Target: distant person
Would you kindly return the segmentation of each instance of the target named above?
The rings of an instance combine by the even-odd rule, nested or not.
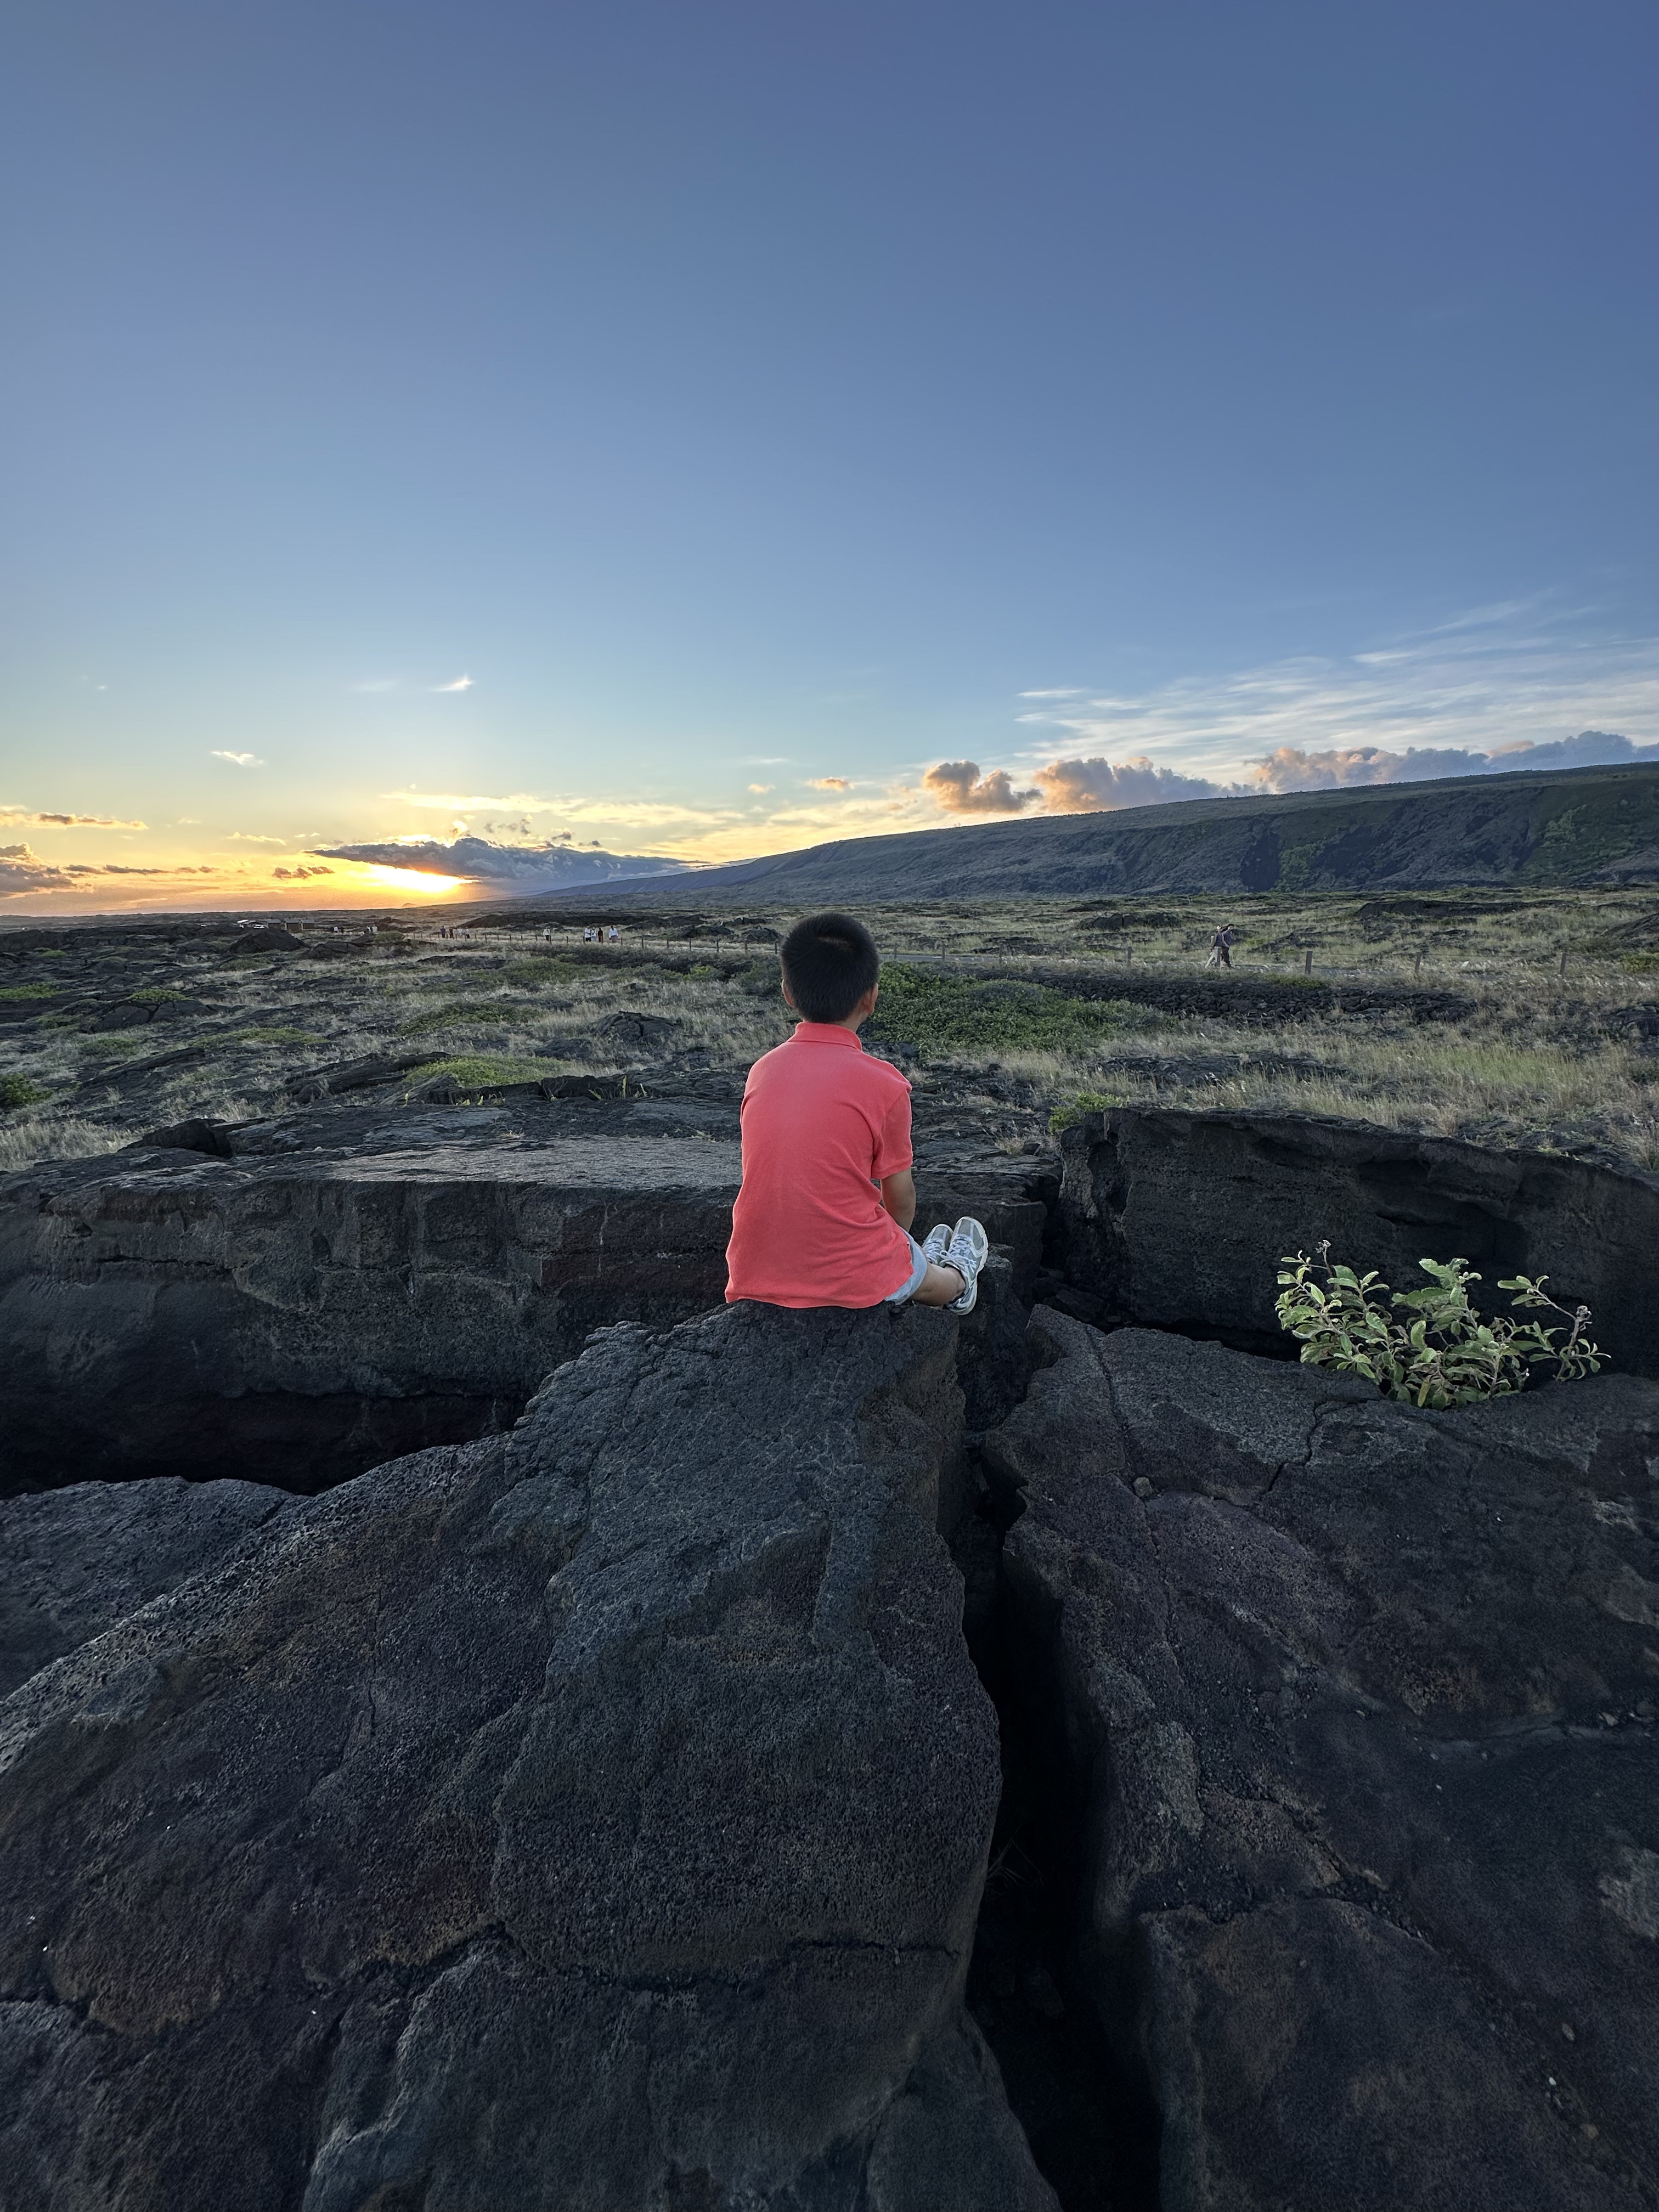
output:
[[[1237,934],[1231,925],[1224,925],[1218,927],[1212,934],[1209,955],[1205,964],[1206,969],[1218,968],[1231,969],[1231,951]]]
[[[783,997],[802,1017],[792,1036],[751,1066],[741,1104],[742,1174],[727,1252],[727,1303],[752,1300],[787,1307],[866,1309],[905,1302],[969,1312],[989,1248],[983,1226],[970,1216],[933,1228],[921,1245],[908,1233],[917,1207],[912,1169],[910,1085],[896,1069],[865,1054],[856,1033],[878,1005],[879,957],[869,931],[854,917],[830,912],[802,921],[786,938],[781,953]]]
[[[619,927],[612,926],[608,928],[606,934],[606,940],[608,944],[619,945],[621,941]]]

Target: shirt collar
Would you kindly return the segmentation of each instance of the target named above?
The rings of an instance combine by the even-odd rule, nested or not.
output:
[[[861,1052],[864,1047],[856,1033],[835,1024],[822,1024],[803,1020],[797,1024],[793,1033],[793,1040],[812,1043],[845,1046]]]

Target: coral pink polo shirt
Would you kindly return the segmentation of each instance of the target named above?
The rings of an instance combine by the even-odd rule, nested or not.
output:
[[[872,1308],[903,1285],[914,1267],[910,1240],[882,1205],[878,1182],[911,1166],[910,1085],[894,1067],[866,1054],[855,1033],[837,1025],[802,1021],[791,1039],[763,1057],[750,1071],[742,1105],[742,1177],[727,1252],[727,1303],[751,1299],[791,1307]]]

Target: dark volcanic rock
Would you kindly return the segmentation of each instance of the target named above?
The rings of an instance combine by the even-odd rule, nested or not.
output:
[[[94,1013],[83,1025],[96,1032],[114,1031],[166,1024],[184,1016],[198,1014],[205,1011],[201,1002],[185,1000],[181,994],[150,997],[138,996],[125,997]]]
[[[295,1503],[281,1491],[240,1480],[193,1484],[179,1480],[159,1479],[142,1485],[86,1483],[6,1502],[3,1516],[6,1565],[0,1587],[0,1698],[63,1653],[73,1650],[226,1553]]]
[[[1147,2076],[1164,2117],[1160,2202],[1168,2212],[1225,2207],[1454,2207],[1479,2212],[1604,2212],[1651,2204],[1659,2163],[1659,1386],[1613,1376],[1440,1415],[1393,1405],[1360,1383],[1136,1329],[1109,1336],[1042,1312],[1031,1326],[1051,1364],[985,1452],[994,1483],[1026,1501],[1004,1553],[1033,1702],[1057,1701],[1091,1868],[1082,1938],[1103,2014]]]
[[[369,1128],[365,1117],[293,1128],[297,1149],[221,1158],[194,1150],[141,1152],[37,1167],[0,1182],[1,1485],[160,1474],[234,1474],[314,1490],[404,1449],[475,1435],[511,1420],[550,1366],[574,1355],[592,1329],[621,1317],[672,1322],[720,1302],[738,1146],[695,1136],[553,1133],[537,1144],[489,1117],[404,1113]]]
[[[281,926],[270,926],[240,933],[228,948],[233,955],[298,953],[307,950],[303,937]]]
[[[1653,1315],[1654,1257],[1659,1251],[1659,1178],[1536,1152],[1494,1152],[1463,1143],[1310,1116],[1127,1109],[1088,1117],[1062,1136],[1061,1224],[1068,1279],[1100,1298],[1103,1310],[1146,1324],[1221,1335],[1254,1350],[1288,1346],[1273,1311],[1279,1256],[1330,1240],[1333,1257],[1361,1270],[1377,1269],[1396,1291],[1420,1286],[1419,1259],[1467,1258],[1485,1279],[1475,1299],[1484,1311],[1508,1311],[1498,1277],[1548,1274],[1551,1293],[1569,1308],[1581,1301],[1593,1308],[1593,1334],[1620,1370],[1659,1374],[1659,1334]]]
[[[625,1054],[641,1060],[659,1057],[672,1046],[680,1033],[681,1023],[671,1018],[648,1014],[631,1009],[621,1009],[599,1024],[593,1034],[598,1045],[609,1055]]]
[[[321,1498],[291,1504],[232,1554],[35,1674],[0,1707],[0,2169],[9,2203],[221,2211],[698,2207],[711,2212],[1019,2212],[1052,2205],[960,2001],[998,1792],[996,1721],[960,1637],[961,1586],[933,1524],[953,1481],[961,1420],[950,1318],[939,1313],[794,1314],[744,1305],[658,1337],[619,1328],[550,1379],[512,1436],[397,1462]]]
[[[310,1101],[388,1081],[407,1070],[429,1061],[434,1055],[429,1047],[389,1055],[374,1055],[296,1075],[294,1080],[295,1096]]]
[[[720,1304],[738,1164],[736,1097],[726,1079],[621,1093],[623,1078],[569,1085],[577,1096],[465,1109],[344,1107],[246,1126],[193,1119],[121,1154],[34,1167],[0,1182],[0,1489],[149,1474],[242,1477],[313,1492],[399,1452],[476,1437],[509,1424],[551,1366],[574,1355],[592,1329],[627,1318],[663,1327]],[[918,1234],[939,1214],[978,1213],[1012,1260],[1009,1293],[1026,1299],[1041,1245],[1044,1209],[1024,1195],[1030,1164],[990,1153],[963,1158],[950,1178],[925,1174]],[[974,1384],[975,1426],[1008,1409],[1002,1370]],[[994,1317],[1006,1336],[1006,1298]]]

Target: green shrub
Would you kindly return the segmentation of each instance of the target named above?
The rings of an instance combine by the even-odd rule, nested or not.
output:
[[[1127,1030],[1158,1026],[1161,1018],[1129,1001],[1076,999],[1052,987],[1012,979],[979,979],[946,975],[896,963],[882,971],[879,1002],[867,1031],[872,1042],[915,1044],[926,1054],[962,1053],[977,1054],[1019,1050],[1085,1053]]]
[[[405,1079],[411,1084],[425,1083],[438,1076],[447,1076],[461,1089],[489,1089],[536,1082],[556,1071],[556,1063],[547,1060],[534,1060],[507,1055],[465,1054],[437,1059],[407,1072]]]
[[[1058,1134],[1091,1114],[1109,1111],[1129,1103],[1121,1094],[1085,1090],[1059,1103],[1049,1115],[1048,1127],[1051,1133]]]
[[[0,988],[0,1003],[15,1003],[44,1000],[56,995],[57,987],[45,983],[33,983],[25,985]]]
[[[262,1025],[250,1028],[235,1033],[224,1040],[227,1043],[245,1044],[310,1045],[323,1042],[318,1035],[298,1028],[276,1025]]]
[[[16,1074],[0,1075],[0,1109],[8,1111],[24,1108],[44,1102],[51,1094],[26,1078]]]
[[[137,989],[128,994],[131,1002],[139,1004],[185,1003],[189,994],[178,989],[165,986],[149,986]]]
[[[451,1004],[419,1013],[401,1025],[398,1033],[407,1036],[419,1036],[469,1020],[473,1017],[473,1008],[463,1004]]]
[[[1620,959],[1620,965],[1624,972],[1638,975],[1648,975],[1659,973],[1659,951],[1648,951],[1627,954]]]
[[[1373,1270],[1362,1277],[1346,1267],[1330,1265],[1328,1242],[1321,1243],[1317,1262],[1301,1253],[1282,1257],[1276,1310],[1282,1326],[1302,1343],[1301,1363],[1363,1376],[1393,1399],[1436,1409],[1475,1402],[1522,1389],[1534,1366],[1553,1364],[1557,1379],[1576,1379],[1600,1370],[1603,1357],[1587,1334],[1590,1310],[1582,1305],[1571,1313],[1545,1294],[1546,1277],[1500,1279],[1516,1309],[1554,1310],[1569,1326],[1568,1330],[1503,1317],[1486,1322],[1471,1306],[1468,1286],[1482,1279],[1461,1257],[1446,1263],[1421,1260],[1430,1285],[1408,1293],[1393,1294]]]
[[[780,963],[775,957],[763,957],[753,960],[744,968],[738,971],[732,980],[741,992],[757,998],[777,998],[781,995],[781,975]]]
[[[684,971],[690,979],[708,980],[717,977],[720,971],[708,963],[697,963]]]

